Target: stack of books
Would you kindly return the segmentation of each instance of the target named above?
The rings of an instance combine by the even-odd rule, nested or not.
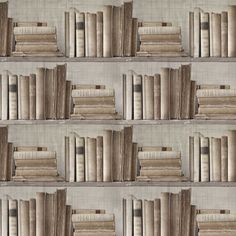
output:
[[[65,12],[65,48],[66,56],[71,57],[108,57],[135,56],[137,45],[137,33],[138,23],[137,18],[133,18],[133,1],[126,2],[121,6],[106,5],[103,10],[96,13],[85,13],[72,8],[67,12]]]
[[[137,147],[137,143],[133,143],[133,131],[132,127],[125,127],[121,131],[109,130],[105,130],[102,135],[95,138],[83,137],[75,133],[71,133],[70,137],[65,137],[65,146],[66,180],[72,182],[101,182],[124,181],[135,181],[137,166],[136,164],[138,148]]]
[[[119,119],[119,115],[118,117],[115,106],[115,93],[114,89],[108,89],[103,85],[92,85],[81,84],[77,85],[72,85],[73,114],[71,114],[71,119],[96,119],[100,120],[109,119]]]
[[[13,178],[14,181],[60,181],[64,180],[63,178],[58,176],[57,165],[56,152],[48,151],[46,147],[36,147],[30,146],[28,147],[22,146],[18,147],[14,147],[14,151],[15,175]]]
[[[37,22],[17,22],[14,26],[15,49],[16,50],[12,53],[14,57],[15,56],[44,56],[42,57],[49,56],[62,56],[62,53],[60,53],[57,44],[56,27],[53,27],[47,26],[47,23]]]
[[[197,220],[198,234],[202,236],[213,236],[220,235],[231,236],[235,236],[236,234],[236,215],[234,214],[198,214],[196,218]]]
[[[140,42],[140,49],[137,53],[137,56],[184,56],[182,44],[181,39],[181,28],[176,26],[172,26],[172,24],[171,23],[161,22],[144,22],[139,25],[138,31]]]
[[[163,192],[160,199],[150,200],[146,200],[137,199],[131,196],[126,199],[123,199],[123,236],[137,235],[141,236],[160,235],[166,236],[171,235],[186,235],[193,236],[195,235],[196,207],[191,204],[191,193],[189,189],[185,189],[178,193]]]
[[[71,106],[71,81],[66,80],[66,64],[64,65],[58,65],[54,68],[50,69],[41,67],[36,69],[36,74],[31,74],[26,76],[13,74],[8,71],[3,71],[0,81],[1,81],[0,98],[0,118],[3,120],[29,120],[60,119],[69,119]]]
[[[148,147],[143,147],[139,149],[138,155],[138,159],[140,166],[140,175],[136,177],[138,181],[183,181],[188,179],[183,176],[181,165],[181,152],[173,151],[171,147],[154,147],[146,146]]]
[[[198,182],[210,182],[208,181],[218,182],[222,181],[223,182],[236,182],[236,161],[235,157],[236,153],[236,130],[230,130],[227,135],[223,136],[219,138],[213,137],[206,137],[197,131],[194,135],[189,137],[189,141],[190,175],[191,181]]]
[[[199,8],[195,8],[194,11],[189,13],[189,35],[190,55],[194,57],[236,57],[236,41],[235,37],[236,17],[236,5],[232,5],[228,7],[228,10],[217,13],[212,12],[212,13],[205,12]]]
[[[226,85],[222,87],[221,88],[219,84],[215,89],[208,88],[202,89],[198,89],[196,95],[197,95],[198,107],[198,111],[196,116],[194,116],[198,119],[236,119],[236,89],[230,89],[230,86],[226,86]]]
[[[3,57],[7,56],[11,56],[13,44],[13,20],[12,18],[8,18],[8,2],[0,2],[0,33],[1,31],[0,38],[0,56]]]
[[[29,200],[19,200],[6,196],[2,199],[0,199],[0,203],[1,207],[0,210],[1,224],[0,228],[1,235],[11,235],[19,236],[17,235],[25,236],[29,235],[62,236],[70,236],[72,231],[71,218],[72,210],[70,205],[66,205],[66,190],[62,189],[53,193],[39,192],[36,193],[36,198],[32,198]]]
[[[8,128],[6,127],[0,127],[0,181],[10,181],[12,177],[13,169],[13,144],[8,142]]]
[[[73,210],[72,213],[73,236],[115,236],[115,218],[114,214],[108,213],[107,214],[105,210],[95,209],[80,209],[76,210]]]
[[[138,74],[131,70],[125,75],[123,75],[123,111],[124,119],[129,120],[157,120],[162,119],[166,120],[173,119],[187,119],[194,118],[195,112],[196,85],[196,81],[191,80],[191,65],[181,65],[181,67],[176,69],[170,68],[161,68],[160,74],[156,74],[153,76]]]

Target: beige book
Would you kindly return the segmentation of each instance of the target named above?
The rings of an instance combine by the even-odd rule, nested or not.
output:
[[[236,6],[234,5],[230,5],[228,9],[228,57],[235,57],[236,55],[236,40],[235,42],[236,34],[236,29],[235,25],[236,19]]]
[[[46,236],[45,231],[45,221],[46,209],[45,209],[46,193],[44,192],[37,192],[36,195],[36,235]]]
[[[138,150],[138,144],[136,143],[132,143],[132,154],[131,169],[131,181],[135,181],[135,179],[139,170],[138,170],[137,166]]]
[[[120,120],[121,118],[121,116],[116,113],[114,114],[71,114],[70,119],[75,120]]]
[[[136,56],[137,49],[139,48],[138,35],[138,19],[136,18],[132,18],[132,31],[131,46],[131,56]]]
[[[72,101],[71,94],[72,88],[71,90],[72,85],[72,81],[68,80],[70,81],[66,80],[65,91],[65,101],[64,116],[65,119],[69,119],[70,117],[72,106]],[[56,103],[56,98],[55,100],[55,105]]]
[[[14,151],[47,151],[47,147],[30,146],[16,146],[18,147],[14,147]]]
[[[7,147],[8,151],[7,149],[7,162],[6,160],[7,164],[6,162],[7,167],[6,174],[6,180],[8,181],[12,180],[12,176],[14,175],[14,167],[13,163],[14,165],[13,158],[13,143],[9,143],[8,141]]]
[[[73,209],[72,212],[74,214],[104,214],[107,212],[103,209]],[[82,223],[89,223],[87,222],[79,222]],[[90,222],[93,223],[95,222]]]
[[[134,199],[133,202],[133,232],[135,236],[142,236],[142,200],[138,200]]]
[[[165,27],[168,26],[172,26],[172,23],[170,22],[153,21],[143,21],[141,22],[140,22],[142,27],[152,27],[161,26]]]
[[[198,100],[199,105],[236,105],[236,95],[235,97],[231,96],[233,97],[199,97]]]
[[[73,84],[72,87],[72,89],[105,89],[106,87],[105,85],[97,84]],[[88,98],[90,98],[89,96]]]
[[[69,11],[69,57],[75,57],[75,10],[74,8],[70,8]]]
[[[161,87],[160,80],[161,82],[160,74],[155,74],[154,77],[154,86],[153,84],[154,90],[153,88],[154,92],[154,120],[159,120],[161,116],[161,95],[160,91]]]
[[[170,68],[161,68],[161,103],[161,119],[170,119]]]
[[[18,108],[17,105],[18,105],[17,92],[18,88],[17,87],[17,75],[11,75],[10,73],[9,78],[9,88],[8,86],[9,94],[9,120],[16,120],[18,118],[17,113]]]
[[[196,92],[196,81],[191,80],[190,83],[190,110],[189,108],[190,112],[189,110],[190,114],[188,115],[190,115],[190,119],[194,119],[194,117],[197,111],[197,107]]]
[[[236,89],[199,89],[201,90],[197,90],[197,97],[232,97],[236,96]]]
[[[56,227],[55,229],[56,221],[56,199],[56,193],[46,193],[45,202],[45,208],[47,212],[45,215],[45,235],[56,235]]]
[[[20,221],[21,225],[20,230],[20,235],[30,236],[29,235],[29,222],[30,224],[29,219],[29,201],[26,201],[20,200]]]
[[[207,107],[208,108],[200,106],[198,110],[198,113],[201,114],[236,114],[236,107],[210,107],[211,108]]]
[[[146,231],[146,235],[154,236],[154,202],[152,201],[144,201],[145,213],[145,223]]]
[[[139,152],[138,155],[138,159],[141,160],[153,160],[167,158],[180,158],[181,154],[180,152],[176,151],[142,151],[144,152]]]
[[[139,148],[139,151],[147,152],[158,151],[172,151],[172,147],[158,146],[143,146]]]
[[[170,195],[171,197],[170,193],[166,192],[162,192],[164,193],[161,193],[161,236],[169,236],[170,234]]]
[[[8,94],[9,78],[9,72],[5,70],[2,73],[1,79],[2,83],[1,89],[2,88],[1,94],[2,100],[1,98],[2,104],[2,120],[7,120],[8,118],[8,104],[9,106],[8,98]]]
[[[58,50],[58,48],[56,44],[41,44],[37,45],[31,44],[23,45],[25,44],[18,44],[20,43],[16,44],[15,49],[16,52],[24,52],[22,53],[26,52],[30,53],[33,52],[37,53],[38,52],[57,52]]]
[[[197,222],[229,222],[236,221],[236,215],[234,214],[218,214],[220,213],[214,214],[214,213],[212,214],[198,214],[197,217]]]
[[[181,35],[179,34],[141,34],[140,37],[140,41],[143,42],[148,42],[152,41],[156,42],[160,42],[167,43],[165,42],[172,43],[181,43]]]
[[[221,181],[226,182],[228,181],[228,137],[226,136],[222,136],[221,139]]]
[[[143,96],[145,96],[145,104],[144,106],[145,110],[143,110],[143,113],[145,113],[144,119],[149,120],[153,120],[154,118],[154,88],[153,90],[154,84],[154,78],[153,76],[149,76],[145,75],[143,80],[144,86],[144,92]]]
[[[73,222],[73,227],[75,230],[86,231],[103,231],[114,231],[115,229],[115,222],[113,221],[107,221],[101,222],[93,221],[89,221],[87,222]]]
[[[161,203],[160,199],[154,199],[154,236],[161,236]]]
[[[115,232],[75,232],[73,236],[114,236],[116,235]]]
[[[193,25],[193,30],[194,28],[193,37],[193,44],[194,46],[193,51],[194,49],[193,53],[193,57],[199,57],[201,56],[200,45],[201,41],[200,40],[200,15],[201,9],[199,8],[194,8]]]
[[[1,163],[0,180],[2,181],[6,181],[7,179],[7,168],[9,151],[8,148],[8,131],[7,127],[0,127],[1,138],[0,141],[0,159]]]
[[[111,182],[112,180],[112,165],[113,165],[112,161],[113,157],[112,153],[113,147],[113,141],[112,143],[113,138],[113,134],[112,130],[107,130],[104,132],[103,141],[103,181],[106,182]]]
[[[122,56],[122,27],[121,29],[122,7],[120,6],[113,6],[113,21],[112,29],[113,27],[112,34],[112,42],[113,56],[116,57]]]
[[[220,57],[221,55],[221,14],[215,13],[210,13],[212,14],[211,18],[212,22],[211,25],[212,29],[212,52],[211,56],[216,57]]]
[[[49,34],[56,34],[56,27],[42,26],[39,27],[37,26],[28,27],[30,26],[26,27],[14,27],[14,34],[17,35],[22,35],[27,34],[25,35],[34,34],[44,34],[42,35]]]
[[[230,210],[226,209],[197,209],[196,212],[198,214],[230,214]]]
[[[14,158],[15,160],[30,159],[55,159],[56,157],[56,152],[50,151],[15,151],[14,154]]]
[[[32,120],[36,119],[36,75],[34,74],[30,74],[29,79],[29,119]]]
[[[8,221],[9,227],[9,236],[16,236],[18,235],[18,231],[17,216],[18,216],[17,212],[18,204],[17,200],[9,199],[8,203],[9,205],[8,204],[9,223]],[[1,214],[2,216],[2,211]]]
[[[140,175],[143,176],[182,176],[182,170],[178,170],[172,169],[171,170],[164,168],[166,169],[141,169],[140,171]]]
[[[194,12],[189,12],[189,54],[192,58],[194,55]]]
[[[69,182],[74,182],[75,180],[75,176],[76,178],[75,173],[76,175],[75,171],[75,168],[78,167],[74,165],[76,165],[76,150],[75,135],[74,133],[70,133],[69,138],[69,164],[68,162],[69,166],[68,165],[69,173]]]
[[[98,136],[96,140],[96,154],[97,170],[96,169],[97,176],[97,182],[102,182],[103,180],[103,138],[102,136]]]
[[[135,73],[133,73],[133,119],[136,120],[141,120],[142,118],[142,76]]]
[[[200,169],[201,173],[200,174],[201,178],[201,182],[209,182],[210,178],[210,159],[209,154],[210,156],[209,147],[209,138],[207,137],[201,137],[200,140]]]
[[[94,138],[88,138],[88,141],[87,146],[88,144],[87,151],[88,149],[87,159],[88,159],[86,164],[88,165],[86,171],[88,171],[86,181],[91,182],[95,182],[96,180],[97,175],[96,171],[97,167],[96,158],[96,139]]]
[[[123,110],[124,118],[127,120],[132,120],[133,118],[133,76],[134,72],[131,70],[129,70],[125,76],[124,74],[123,81],[123,96],[124,112]],[[144,83],[142,83],[142,89],[144,89]],[[144,99],[143,92],[142,94],[142,98]],[[142,103],[144,104],[144,102]],[[144,105],[142,106],[144,107]],[[143,115],[144,117],[144,114]]]
[[[45,170],[43,171],[50,170],[48,171],[57,170],[57,167],[51,166],[40,166],[42,167],[34,166],[30,167],[26,166],[18,166],[17,165],[16,170],[20,171],[35,170],[35,172],[40,171],[42,171]]]
[[[37,68],[36,71],[36,119],[43,120],[41,119],[45,119],[45,85],[46,69],[44,68]]]
[[[65,178],[61,176],[52,176],[46,175],[42,176],[33,175],[29,176],[14,176],[12,177],[13,181],[22,182],[60,182],[65,181]]]
[[[80,108],[74,107],[73,112],[75,114],[115,114],[116,112],[115,108],[113,107],[94,107],[90,108],[92,107]]]
[[[12,52],[12,56],[17,57],[60,57],[64,56],[64,54],[58,51],[54,52]]]
[[[15,175],[18,176],[43,176],[47,175],[52,176],[57,176],[58,174],[57,170],[43,170],[45,169],[36,170],[32,169],[28,170],[21,170],[16,169],[15,171]]]
[[[150,34],[154,35],[152,34],[162,34],[166,35],[171,34],[181,34],[181,28],[177,26],[166,26],[164,27],[160,26],[150,26],[146,27],[139,27],[138,32],[141,35]]]
[[[210,37],[209,30],[210,32],[209,21],[209,13],[203,12],[201,12],[200,15],[200,20],[201,36],[201,57],[209,57],[210,55],[210,40],[209,35]]]
[[[96,57],[97,55],[97,37],[96,20],[96,14],[88,13],[88,55],[85,56],[92,57]]]
[[[109,221],[114,221],[114,214],[107,213],[103,214],[96,214],[90,213],[92,214],[72,214],[72,222],[87,222],[89,221],[94,222],[94,221],[98,222],[102,221],[103,222],[107,221],[111,222]]]
[[[30,42],[28,43],[33,42],[52,42],[56,43],[57,41],[57,39],[56,34],[27,34],[29,35],[25,34],[20,35],[22,34],[18,35],[15,35],[15,40],[17,43],[20,42]]]
[[[197,228],[196,223],[196,207],[195,205],[191,205],[191,212],[190,227],[190,236],[195,236],[196,234],[196,226]]]
[[[197,85],[197,89],[230,89],[230,85],[224,84],[199,84],[201,85]]]
[[[232,182],[236,181],[236,162],[235,158],[236,148],[236,131],[232,130],[231,130],[228,135],[228,181],[231,182]]]
[[[110,97],[115,96],[115,92],[114,89],[73,89],[72,92],[72,97]]]
[[[104,7],[103,14],[103,57],[111,57],[113,56],[112,47],[112,34],[113,16],[113,6],[109,5],[108,5]]]
[[[31,27],[35,26],[33,27],[40,26],[47,26],[47,22],[40,22],[34,21],[30,22],[26,21],[22,21],[18,22],[14,22],[14,26],[17,27]]]
[[[103,57],[103,13],[104,12],[100,11],[98,12],[97,13],[97,19],[96,23],[97,33],[96,38],[97,36],[97,57]]]
[[[196,116],[195,114],[195,119],[204,120],[234,120],[236,119],[236,115],[234,114],[197,114]]]
[[[70,47],[70,30],[69,23],[70,25],[69,21],[70,22],[69,12],[67,11],[68,12],[64,12],[64,19],[65,35],[65,41],[64,39],[65,45],[65,56],[68,57],[69,57]]]
[[[212,144],[213,145],[212,148],[213,155],[212,159],[213,163],[212,164],[213,170],[212,177],[213,177],[212,181],[218,182],[221,181],[221,139],[219,138],[214,138]]]
[[[121,144],[122,146],[122,131],[113,131],[113,162],[112,166],[113,170],[113,181],[122,181],[123,177],[122,174],[122,161],[123,159],[121,149],[122,149]]]
[[[111,96],[112,97],[77,97],[73,98],[73,101],[74,105],[89,106],[94,106],[105,105],[109,106],[107,105],[113,105],[114,107],[115,103],[115,97]]]
[[[140,51],[143,52],[161,52],[159,53],[166,52],[181,52],[183,50],[181,45],[179,44],[167,44],[163,45],[155,44],[141,44],[140,47]]]
[[[149,182],[175,182],[188,181],[190,180],[186,177],[182,176],[137,176],[136,179],[136,181]]]
[[[224,11],[221,14],[221,57],[228,57],[228,12]]]
[[[70,205],[66,205],[66,215],[65,230],[65,234],[63,235],[67,236],[65,235],[70,235],[72,231],[72,223],[71,219],[72,215],[72,206]]]
[[[180,206],[180,197],[178,193],[174,194],[175,193],[171,193],[170,196],[170,212],[171,210],[170,219],[170,235],[180,235],[181,230],[180,226],[181,218],[180,211],[181,213]]]
[[[76,136],[75,139],[75,174],[75,178],[76,182],[84,182],[85,180],[85,141],[83,137],[80,137]],[[72,168],[71,170],[72,172],[74,168]],[[73,163],[70,164],[73,165]],[[73,140],[72,141],[73,143]],[[72,152],[73,154],[73,151]]]
[[[225,230],[225,231],[229,230],[236,231],[236,222],[234,221],[225,222],[223,221],[211,222],[212,221],[208,222],[198,222],[198,227],[201,232],[201,230],[214,231],[221,231]]]
[[[36,234],[36,200],[34,199],[30,199],[29,202],[29,236],[35,236]]]
[[[194,151],[193,156],[194,154],[193,159],[193,167],[194,165],[193,180],[195,182],[199,182],[200,180],[200,140],[201,134],[199,132],[195,132],[197,133],[194,133],[194,142],[193,149]]]
[[[85,55],[85,14],[82,12],[75,11],[76,17],[76,57],[84,57]]]
[[[20,91],[21,97],[21,98],[19,102],[21,103],[20,109],[21,107],[21,119],[26,120],[30,119],[29,118],[29,76],[20,76],[20,80],[21,80],[20,84],[20,88],[21,92]]]
[[[186,57],[187,55],[186,53],[181,51],[182,52],[144,52],[138,51],[136,54],[136,56],[143,57]]]
[[[154,167],[165,168],[180,168],[181,166],[181,160],[182,159],[178,158],[173,159],[175,158],[168,159],[170,158],[161,158],[163,159],[147,160],[139,160],[140,166],[143,167],[151,167],[156,168]]]

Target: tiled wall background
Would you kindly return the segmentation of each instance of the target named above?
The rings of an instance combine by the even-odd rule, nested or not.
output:
[[[118,0],[9,0],[9,15],[17,21],[47,21],[49,25],[57,26],[59,48],[64,51],[64,12],[72,6],[82,11],[96,11],[101,10],[103,5],[108,4],[120,5],[122,1]],[[116,90],[117,109],[120,114],[122,110],[122,104],[121,75],[131,69],[143,74],[151,74],[158,73],[161,67],[179,67],[182,63],[160,62],[122,62],[118,63],[98,62],[82,63],[69,62],[67,66],[68,70],[67,77],[75,83],[89,83],[104,84]],[[174,25],[180,25],[182,29],[184,49],[188,50],[188,12],[197,6],[206,11],[220,12],[227,9],[229,4],[236,4],[236,0],[134,0],[134,16],[142,20],[172,21]],[[152,199],[160,196],[161,191],[178,191],[180,188],[160,187],[148,187],[98,188],[90,187],[76,188],[70,187],[68,191],[68,203],[73,203],[73,207],[96,208],[105,208],[116,215],[117,236],[122,235],[122,217],[121,198],[130,194],[143,198]],[[59,172],[63,175],[64,157],[63,145],[64,136],[75,130],[80,134],[94,136],[101,134],[104,129],[118,129],[123,128],[118,126],[94,125],[87,126],[75,125],[63,125],[59,127],[55,125],[35,125],[31,126],[23,125],[9,126],[9,139],[16,145],[35,145],[48,146],[50,150],[56,150],[58,155]],[[188,136],[194,132],[199,131],[208,136],[215,136],[219,137],[226,134],[228,129],[236,129],[236,126],[224,125],[181,125],[171,124],[162,126],[156,125],[147,126],[143,125],[134,127],[134,140],[140,144],[149,145],[171,145],[176,150],[181,150],[183,161],[183,172],[188,176]],[[199,83],[210,83],[229,84],[236,89],[236,68],[235,63],[203,62],[193,62],[192,67],[192,78]],[[229,208],[236,212],[235,192],[236,188],[214,188],[197,187],[192,190],[192,201],[200,207],[205,208]],[[34,72],[36,67],[43,66],[51,68],[57,63],[31,62],[0,62],[0,73],[6,69],[17,74],[28,74]],[[19,198],[29,198],[34,196],[35,191],[54,191],[55,188],[25,187],[5,187],[0,189],[0,198],[4,193]]]

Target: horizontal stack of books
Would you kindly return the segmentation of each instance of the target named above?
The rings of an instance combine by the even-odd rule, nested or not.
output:
[[[146,146],[148,147],[143,147],[139,149],[138,155],[138,159],[140,166],[140,175],[135,178],[139,181],[183,181],[188,179],[183,176],[181,165],[181,152],[173,151],[171,147],[150,147]]]
[[[187,119],[194,118],[195,113],[196,81],[191,80],[191,65],[181,65],[181,67],[177,69],[167,68],[161,68],[161,72],[152,76],[145,75],[143,76],[130,70],[126,75],[123,75],[123,109],[124,119],[129,120],[157,120],[162,119],[166,120],[173,119]]]
[[[137,45],[137,33],[138,23],[137,18],[132,18],[133,10],[133,1],[126,2],[121,6],[116,6],[108,5],[104,6],[104,10],[96,13],[88,13],[81,12],[73,8],[71,8],[69,12],[65,12],[65,48],[66,56],[71,57],[112,57],[131,56],[135,56]]]
[[[230,130],[227,136],[223,136],[220,138],[211,137],[211,138],[203,136],[201,133],[197,132],[193,136],[189,137],[189,148],[190,166],[190,170],[191,180],[195,182],[207,182],[211,181],[216,182],[222,181],[223,182],[236,182],[236,161],[235,157],[236,153],[236,130]]]
[[[236,234],[236,215],[234,214],[198,214],[196,218],[197,218],[197,220],[198,234],[202,236],[214,236],[218,235],[231,236],[235,236]]]
[[[108,213],[107,214],[105,210],[91,209],[79,209],[77,210],[73,210],[72,213],[73,236],[115,236],[115,218],[114,214]]]
[[[115,104],[115,93],[114,89],[108,89],[103,85],[92,85],[80,84],[78,85],[72,85],[73,114],[71,114],[71,119],[96,119],[100,120],[109,119],[120,119],[116,111]]]
[[[172,24],[171,23],[161,22],[142,22],[138,28],[138,32],[140,41],[140,49],[137,53],[137,56],[184,56],[181,40],[181,28],[176,26],[172,26]]]
[[[86,137],[82,137],[75,133],[71,133],[70,137],[65,137],[65,146],[66,180],[72,182],[95,182],[130,181],[134,181],[136,176],[136,171],[137,167],[136,164],[138,148],[137,147],[137,143],[133,143],[133,132],[132,127],[125,127],[121,131],[109,130],[105,130],[102,136],[99,136],[95,138]]]
[[[7,56],[11,56],[13,44],[13,20],[12,18],[8,18],[8,2],[0,2],[0,33],[1,31],[0,38],[0,56],[3,57]]]
[[[70,236],[72,231],[71,222],[71,218],[72,210],[70,205],[66,205],[66,191],[63,189],[55,191],[55,193],[37,192],[36,194],[36,198],[32,198],[29,200],[21,200],[13,199],[6,195],[3,199],[0,199],[0,203],[1,207],[0,210],[1,224],[0,228],[1,235],[18,236],[18,235],[25,236],[29,235],[62,236]]]
[[[47,23],[37,22],[18,22],[14,24],[15,51],[11,54],[14,56],[44,56],[42,57],[51,56],[62,56],[63,54],[59,52],[57,42],[56,27],[51,27],[47,26]]]
[[[64,179],[58,176],[57,165],[56,152],[48,151],[46,147],[36,147],[30,146],[28,147],[22,146],[14,148],[14,152],[15,176],[13,176],[13,181],[63,181]]]
[[[12,165],[13,161],[13,144],[8,142],[8,128],[6,127],[0,127],[0,181],[10,181],[12,177],[13,169]]]
[[[42,68],[36,68],[36,74],[31,74],[26,76],[13,74],[8,71],[3,71],[1,76],[0,103],[0,116],[2,120],[28,120],[61,119],[70,118],[71,100],[71,81],[66,80],[66,64],[64,65],[57,65],[54,69]]]
[[[190,51],[190,55],[194,57],[236,57],[236,41],[235,37],[236,17],[236,5],[231,5],[233,6],[229,6],[228,10],[220,13],[211,13],[205,12],[199,8],[195,8],[194,11],[189,13],[189,35]]]
[[[236,119],[236,89],[230,89],[230,86],[223,86],[221,89],[219,84],[218,88],[213,89],[209,88],[202,89],[198,89],[196,95],[197,95],[198,107],[198,112],[195,117],[198,119]]]
[[[161,193],[161,198],[153,200],[145,200],[137,199],[131,196],[127,199],[123,199],[123,236],[137,235],[142,236],[149,235],[161,235],[165,236],[170,235],[187,235],[194,236],[195,234],[196,207],[191,204],[191,193],[189,189],[185,189],[178,193],[173,193],[167,192]]]

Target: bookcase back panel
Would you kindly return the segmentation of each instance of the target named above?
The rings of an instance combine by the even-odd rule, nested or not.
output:
[[[87,187],[73,188],[67,188],[67,203],[72,205],[73,209],[87,209],[85,208],[94,209],[105,209],[107,212],[115,214],[116,224],[116,232],[118,236],[122,236],[122,198],[132,195],[137,198],[152,200],[160,197],[161,192],[179,192],[181,188],[159,187],[160,188],[152,187],[116,187],[112,188],[94,187]],[[192,188],[192,204],[196,204],[199,209],[229,209],[233,212],[236,212],[235,192],[236,188],[224,188],[210,187],[212,188],[204,187]],[[1,189],[0,198],[7,193],[11,198],[22,199],[26,200],[35,197],[35,192],[45,191],[48,192],[54,192],[56,188],[32,187],[5,187]]]
[[[9,0],[9,16],[14,18],[17,21],[44,21],[48,22],[48,25],[57,27],[58,43],[60,50],[64,51],[64,12],[69,10],[70,7],[74,7],[83,12],[96,12],[102,9],[103,5],[119,5],[124,1],[120,0],[99,0],[101,1],[93,0],[88,1],[86,0],[44,0],[23,0],[19,1],[15,0]],[[151,21],[160,21],[171,22],[175,25],[181,26],[182,30],[183,42],[184,49],[188,51],[188,12],[193,10],[196,7],[201,7],[204,11],[215,12],[219,12],[227,10],[227,6],[230,5],[236,4],[236,0],[224,0],[226,1],[218,0],[213,1],[197,0],[168,0],[170,1],[162,0],[133,0],[133,15],[140,20]],[[6,0],[0,0],[1,2]]]

